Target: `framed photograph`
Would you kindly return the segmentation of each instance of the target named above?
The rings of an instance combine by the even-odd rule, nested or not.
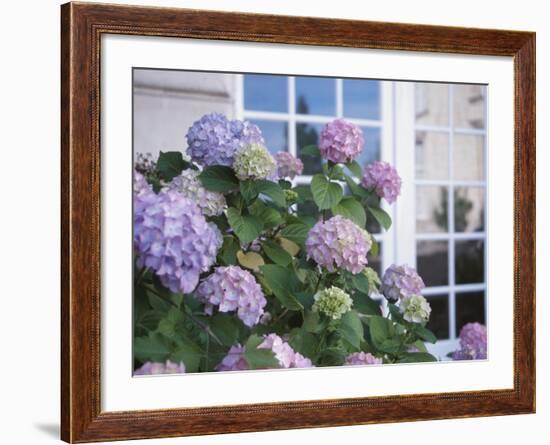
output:
[[[527,413],[535,412],[535,33],[144,7],[66,3],[62,11],[62,439],[70,443]]]

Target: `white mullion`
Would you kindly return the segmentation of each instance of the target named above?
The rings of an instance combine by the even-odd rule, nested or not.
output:
[[[343,81],[341,78],[337,78],[336,81],[336,116],[339,118],[343,117]]]
[[[484,240],[486,236],[486,232],[460,232],[452,234],[450,233],[443,232],[441,233],[420,233],[416,234],[416,239],[420,241],[442,241],[450,239],[451,240]]]
[[[451,127],[435,125],[423,124],[419,124],[415,126],[417,131],[431,132],[440,133],[447,133]],[[466,135],[477,135],[482,136],[486,134],[486,130],[477,128],[457,128],[452,130],[457,134]],[[448,86],[451,87],[451,85]]]
[[[482,291],[486,290],[486,283],[470,283],[468,284],[460,284],[452,286],[451,285],[441,286],[434,286],[428,287],[423,290],[423,295],[429,296],[433,295],[444,294],[448,294],[452,289],[456,292],[464,293]]]
[[[449,297],[449,321],[450,339],[456,339],[456,332],[455,283],[455,241],[454,237],[455,233],[454,206],[454,185],[453,181],[454,171],[454,132],[453,134],[454,118],[453,108],[454,104],[454,86],[449,84],[449,108],[448,112],[449,120],[449,145],[448,149],[449,163],[449,173],[448,204],[448,218],[449,216],[448,226],[450,237],[448,243],[448,265],[449,269],[448,276],[450,288]]]
[[[235,95],[234,108],[234,112],[235,118],[240,120],[244,119],[244,75],[240,74],[236,74],[234,78]]]
[[[441,180],[421,179],[417,179],[416,182],[417,185],[426,186],[441,186],[448,187],[452,184],[456,187],[486,187],[486,182],[477,180]]]

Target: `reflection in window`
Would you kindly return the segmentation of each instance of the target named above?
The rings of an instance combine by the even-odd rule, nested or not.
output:
[[[454,138],[453,157],[453,164],[454,168],[453,177],[457,180],[483,180],[485,176],[484,172],[485,168],[484,155],[484,136],[476,135],[472,135],[456,134]]]
[[[449,121],[449,86],[446,84],[432,83],[415,83],[415,109],[416,123],[421,125],[444,126],[448,125]]]
[[[484,231],[484,213],[485,189],[480,187],[457,187],[454,192],[454,204],[455,232],[480,232]]]
[[[276,153],[279,151],[288,151],[288,123],[281,121],[259,120],[251,120],[251,122],[255,124],[260,128],[267,147],[272,154]]]
[[[246,109],[262,111],[283,112],[287,112],[287,76],[265,75],[256,75],[249,74],[244,76],[244,105]]]
[[[441,186],[416,186],[416,231],[419,233],[440,233],[448,231],[448,188]]]
[[[297,153],[304,165],[303,175],[310,175],[322,172],[322,163],[320,157],[313,157],[305,155],[301,156],[301,149],[310,145],[317,145],[319,136],[322,126],[321,124],[314,124],[298,123],[296,126],[296,133]]]
[[[468,241],[458,240],[455,245],[455,278],[457,284],[483,283],[485,278],[484,265],[484,240],[466,240]]]
[[[416,133],[415,148],[416,146],[415,156],[415,171],[417,179],[440,180],[448,179],[449,175],[449,138],[448,133],[419,131]]]
[[[364,140],[364,147],[363,151],[357,160],[362,167],[367,164],[380,159],[381,145],[381,133],[380,128],[362,127],[362,129]]]
[[[335,79],[327,78],[305,77],[296,77],[295,87],[296,89],[296,114],[307,114],[331,116],[336,115]]]
[[[367,119],[380,119],[380,81],[356,79],[343,79],[343,99],[344,117]]]
[[[456,319],[456,335],[458,336],[462,327],[467,323],[476,322],[483,324],[485,324],[485,292],[480,291],[478,292],[469,292],[457,293],[455,301]]]
[[[449,302],[447,293],[442,295],[431,295],[426,297],[431,307],[431,312],[429,321],[426,327],[434,333],[439,340],[447,339],[449,336]]]
[[[485,98],[484,96],[485,86],[477,85],[454,85],[453,90],[453,112],[454,126],[457,128],[468,128],[481,129],[485,127]]]
[[[448,241],[417,241],[417,271],[422,278],[426,286],[443,286],[449,284],[448,275]]]

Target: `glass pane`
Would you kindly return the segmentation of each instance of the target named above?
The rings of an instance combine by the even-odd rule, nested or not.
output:
[[[382,242],[378,242],[379,251],[378,249],[378,254],[375,256],[368,254],[367,256],[368,262],[368,266],[374,269],[379,275],[380,276],[382,276],[381,264],[383,247]]]
[[[441,186],[416,186],[416,231],[419,233],[439,233],[448,231],[448,188]]]
[[[471,292],[457,293],[455,298],[456,318],[456,336],[458,336],[462,327],[466,324],[472,322],[477,322],[482,324],[486,324],[485,315],[485,291],[479,291],[477,292]]]
[[[287,151],[288,143],[288,126],[287,122],[262,120],[251,120],[251,122],[257,125],[261,130],[267,146],[270,152],[274,154],[280,151]]]
[[[283,112],[287,112],[287,76],[265,75],[244,75],[244,103],[245,109],[252,110]]]
[[[417,179],[445,180],[449,178],[449,137],[447,133],[418,131],[416,132],[415,151],[415,170]]]
[[[454,139],[453,155],[454,179],[459,180],[483,180],[485,176],[484,145],[484,136],[474,135],[467,135],[455,134]]]
[[[425,296],[431,307],[431,313],[429,321],[426,326],[429,329],[435,334],[438,340],[449,339],[449,304],[448,295],[444,294],[442,295],[437,295]]]
[[[453,85],[453,119],[455,128],[476,128],[478,129],[485,128],[485,86],[477,85]]]
[[[335,79],[327,78],[305,77],[296,77],[295,87],[296,89],[296,114],[328,115],[333,116],[336,114],[335,97]]]
[[[455,232],[484,232],[485,201],[485,188],[479,187],[457,187],[454,192],[454,208]]]
[[[441,286],[448,285],[448,241],[417,241],[417,271],[422,278],[426,286]]]
[[[298,157],[303,161],[304,167],[303,174],[308,175],[314,174],[322,172],[322,162],[320,157],[315,158],[310,156],[300,156],[301,149],[309,145],[318,145],[318,138],[323,124],[312,124],[298,123],[296,126],[296,136]]]
[[[415,107],[416,123],[422,125],[427,125],[448,126],[449,122],[449,88],[447,84],[427,83],[415,83]]]
[[[484,260],[484,240],[470,240],[462,241],[456,241],[455,248],[455,280],[457,285],[458,284],[483,283],[485,279]]]
[[[353,79],[343,79],[343,105],[345,117],[369,119],[377,120],[380,119],[380,81]]]
[[[381,141],[381,132],[380,128],[366,127],[362,127],[363,134],[364,138],[364,146],[363,151],[357,159],[361,166],[376,160],[380,160]]]

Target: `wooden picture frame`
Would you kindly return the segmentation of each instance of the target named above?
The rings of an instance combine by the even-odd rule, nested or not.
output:
[[[69,3],[61,6],[61,126],[62,170],[61,319],[61,437],[68,443],[272,430],[527,413],[535,412],[535,33],[297,17],[83,3]],[[514,271],[514,389],[324,400],[125,412],[102,412],[100,400],[100,304],[100,199],[100,71],[101,37],[104,33],[326,46],[504,56],[513,56],[515,74]]]

